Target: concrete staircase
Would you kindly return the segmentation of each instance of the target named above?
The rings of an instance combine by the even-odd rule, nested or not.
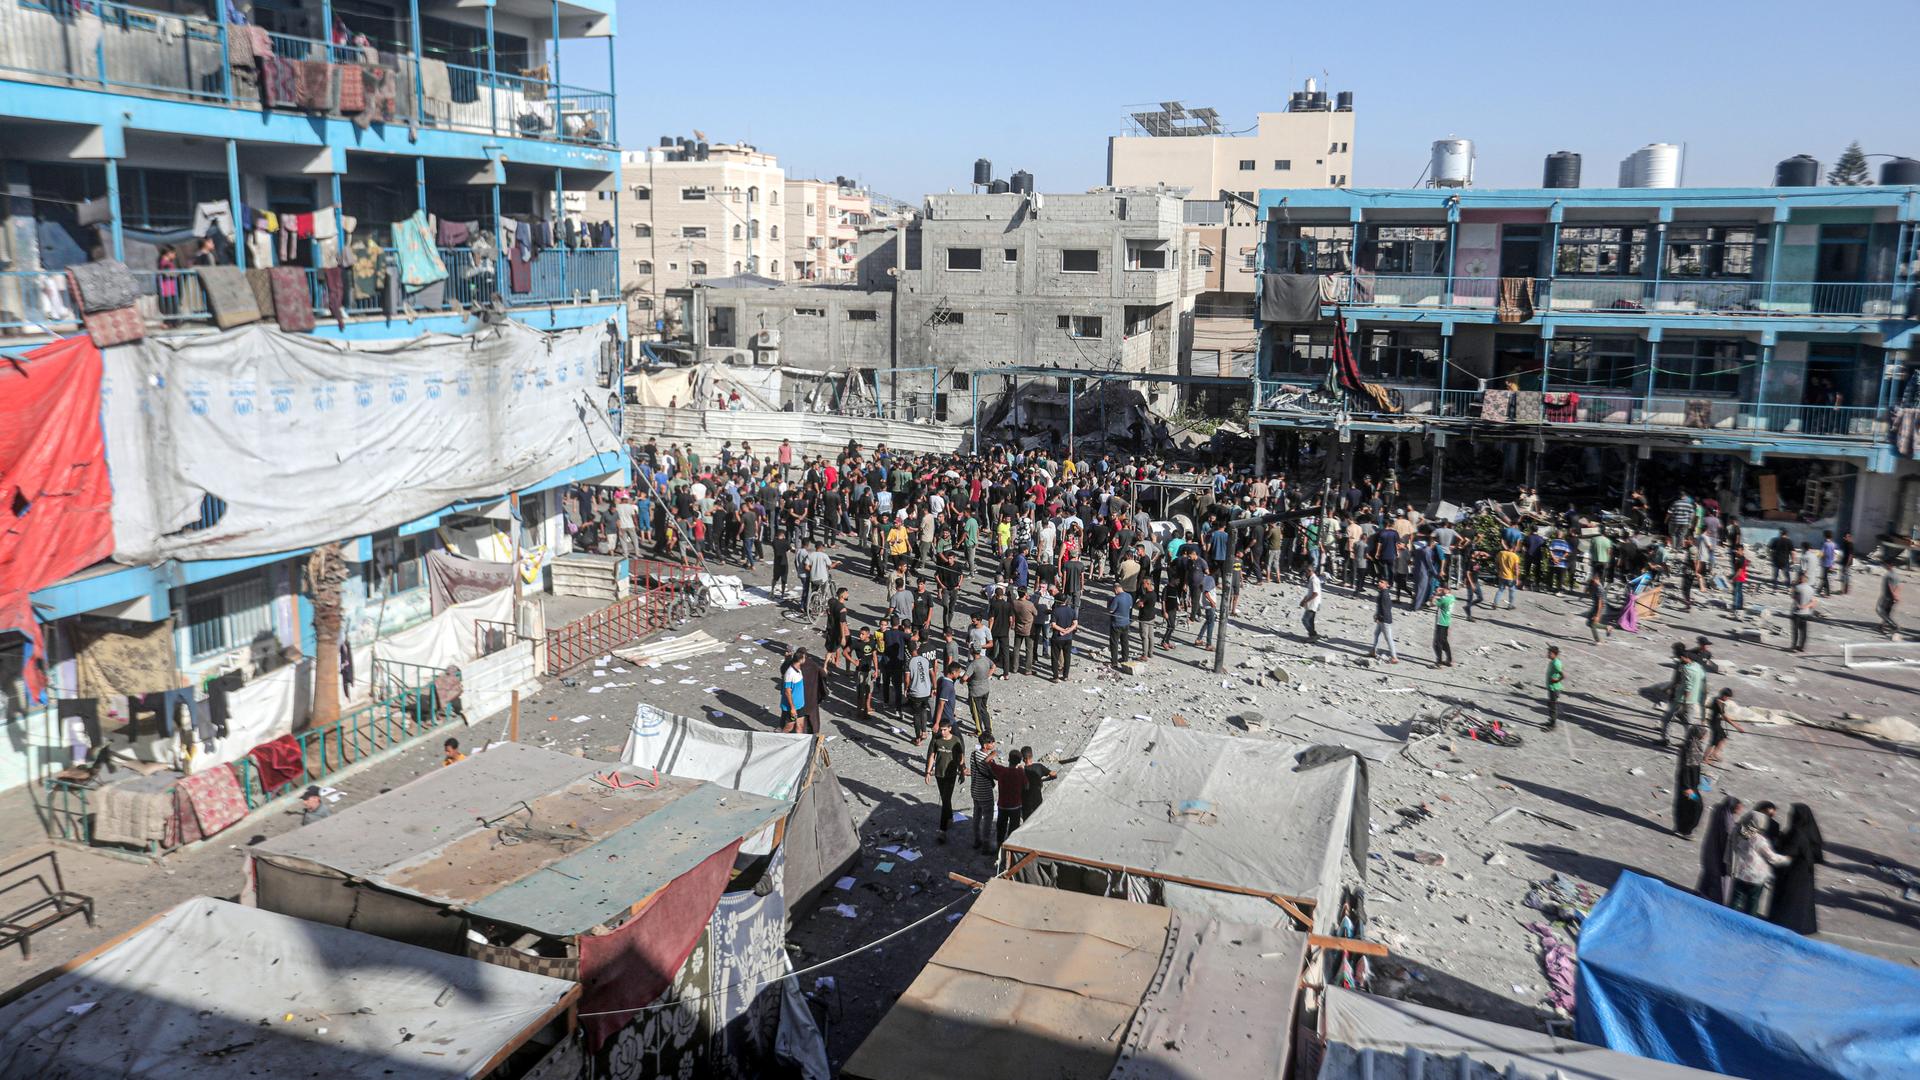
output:
[[[558,596],[570,596],[610,602],[629,596],[630,583],[626,574],[622,572],[623,560],[615,556],[580,553],[574,553],[562,557],[550,564],[552,592]]]

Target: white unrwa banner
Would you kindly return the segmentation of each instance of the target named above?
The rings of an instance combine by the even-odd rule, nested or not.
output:
[[[432,335],[380,347],[337,342],[255,325],[216,335],[148,340],[104,350],[103,416],[114,495],[115,559],[128,563],[244,557],[299,549],[397,526],[457,502],[499,496],[622,446],[605,408],[608,393],[597,385],[601,329],[542,333],[514,323],[462,336]],[[207,494],[225,501],[225,512],[209,527],[180,532],[200,518]]]

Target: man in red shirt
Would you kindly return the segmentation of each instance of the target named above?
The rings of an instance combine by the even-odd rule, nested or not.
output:
[[[1003,845],[1007,838],[1021,823],[1023,798],[1028,776],[1021,763],[1006,764],[999,761],[991,743],[985,745],[992,756],[987,759],[997,786],[997,803],[996,846]]]

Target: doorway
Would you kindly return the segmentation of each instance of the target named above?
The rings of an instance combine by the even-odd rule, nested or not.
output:
[[[1869,225],[1821,225],[1818,249],[1814,312],[1819,313],[1857,313],[1863,310],[1865,273]]]
[[[1500,255],[1500,276],[1504,278],[1533,278],[1539,276],[1541,264],[1542,227],[1537,225],[1509,225],[1502,228]]]

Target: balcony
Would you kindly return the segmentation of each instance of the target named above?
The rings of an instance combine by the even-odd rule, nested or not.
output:
[[[607,303],[617,300],[618,252],[613,249],[546,250],[531,264],[530,289],[523,293],[500,288],[509,278],[506,257],[476,266],[469,249],[439,249],[449,274],[442,308],[414,311],[419,316],[445,311],[460,312],[498,300],[509,307]],[[80,325],[62,272],[0,272],[0,337],[69,333]],[[190,269],[145,273],[145,294],[138,304],[152,330],[211,328],[212,318],[197,272]],[[344,307],[347,317],[385,316],[384,296],[355,297],[349,288]],[[324,271],[308,268],[306,272],[316,317],[329,318]]]
[[[1652,394],[1596,394],[1550,391],[1548,396],[1562,399],[1560,404],[1544,404],[1540,421],[1516,421],[1510,411],[1498,416],[1487,416],[1487,391],[1404,384],[1384,384],[1387,399],[1399,411],[1383,410],[1363,395],[1348,396],[1347,414],[1355,420],[1432,422],[1441,425],[1479,421],[1513,429],[1560,428],[1590,433],[1610,431],[1741,434],[1862,442],[1883,440],[1888,435],[1883,410],[1876,407],[1785,404]],[[1261,379],[1255,415],[1332,418],[1341,404],[1324,394],[1322,379]]]
[[[248,109],[274,110],[368,122],[415,124],[425,128],[598,146],[612,146],[613,94],[456,65],[421,61],[410,53],[377,52],[281,34],[249,35],[249,29],[204,18],[93,0],[15,0],[0,4],[0,78]],[[343,112],[335,94],[301,95],[298,71],[315,62],[358,67],[364,79],[365,107]],[[264,37],[270,54],[253,63],[259,37]],[[292,70],[291,84],[272,76]]]
[[[1661,281],[1605,278],[1537,278],[1532,286],[1535,312],[1637,314],[1660,316],[1902,318],[1920,315],[1913,290],[1888,283],[1850,283],[1681,279]],[[1496,277],[1455,277],[1422,275],[1352,274],[1337,277],[1335,293],[1342,303],[1357,307],[1491,310],[1497,307],[1501,280]]]

